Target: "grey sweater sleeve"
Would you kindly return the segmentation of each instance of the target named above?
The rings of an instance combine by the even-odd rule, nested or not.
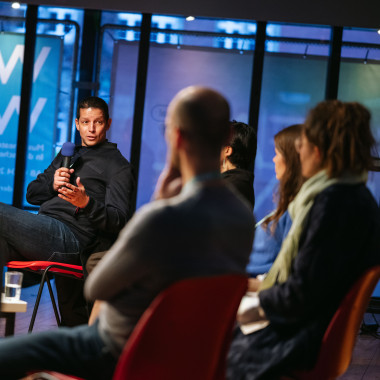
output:
[[[143,208],[137,212],[120,233],[119,237],[115,243],[91,273],[85,284],[85,294],[88,299],[110,300],[119,294],[120,292],[125,291],[142,278],[146,278],[152,267],[149,263],[156,249],[156,227],[158,222],[152,214],[150,207],[146,213],[147,208]]]

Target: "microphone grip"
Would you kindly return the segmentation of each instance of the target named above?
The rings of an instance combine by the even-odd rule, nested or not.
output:
[[[69,168],[70,168],[70,163],[71,157],[69,156],[63,156],[63,162],[62,167]]]

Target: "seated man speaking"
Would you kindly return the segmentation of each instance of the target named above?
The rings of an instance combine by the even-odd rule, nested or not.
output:
[[[117,241],[90,274],[85,285],[85,292],[88,298],[104,300],[98,321],[90,326],[80,326],[73,329],[63,328],[52,331],[0,340],[0,378],[12,379],[23,376],[26,371],[32,369],[44,369],[55,370],[90,379],[110,379],[119,356],[130,334],[140,317],[158,293],[176,281],[190,277],[243,273],[252,247],[254,224],[252,213],[244,201],[222,181],[219,171],[220,149],[229,137],[229,106],[225,99],[215,91],[199,87],[190,87],[181,91],[169,105],[166,122],[166,137],[168,148],[167,168],[161,176],[156,194],[156,200],[138,210],[120,234]]]
[[[79,101],[75,123],[81,137],[81,146],[76,147],[70,163],[70,168],[63,167],[63,157],[60,151],[48,168],[29,184],[26,196],[29,203],[41,206],[37,215],[0,203],[0,255],[4,263],[13,260],[27,261],[32,260],[44,260],[80,264],[79,253],[95,246],[100,250],[108,249],[116,239],[118,234],[132,214],[132,196],[135,189],[135,181],[130,164],[121,154],[116,145],[107,141],[106,134],[111,125],[107,104],[101,99],[93,96]],[[56,276],[56,281],[62,324],[68,326],[86,323],[87,315],[84,308],[83,289],[80,282]]]

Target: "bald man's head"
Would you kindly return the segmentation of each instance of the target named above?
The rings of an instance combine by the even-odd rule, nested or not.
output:
[[[167,114],[166,123],[168,128],[174,127],[179,129],[183,134],[193,145],[195,149],[201,151],[219,155],[221,148],[228,139],[230,132],[230,125],[229,121],[230,117],[228,102],[221,94],[211,89],[203,87],[193,86],[184,89],[177,94],[169,105]]]

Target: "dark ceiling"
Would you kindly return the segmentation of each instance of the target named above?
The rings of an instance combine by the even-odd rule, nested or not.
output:
[[[26,3],[44,5],[51,5],[89,9],[99,9],[172,15],[190,15],[202,17],[210,17],[279,22],[288,22],[325,25],[372,28],[380,28],[380,0],[319,0],[315,1],[301,0],[195,0],[188,1],[168,0],[52,0],[26,0]]]

